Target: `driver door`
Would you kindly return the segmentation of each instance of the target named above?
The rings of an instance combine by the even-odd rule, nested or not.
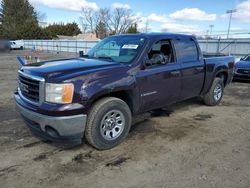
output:
[[[148,54],[149,60],[153,58],[157,54],[161,54],[165,56],[168,61],[163,64],[150,64],[146,66],[146,69],[139,71],[137,75],[137,80],[140,92],[141,105],[141,111],[146,111],[163,107],[171,103],[177,102],[180,96],[181,88],[181,79],[180,64],[177,63],[173,52],[173,48],[170,40],[162,40],[154,43],[151,49]],[[164,49],[163,47],[164,44]]]

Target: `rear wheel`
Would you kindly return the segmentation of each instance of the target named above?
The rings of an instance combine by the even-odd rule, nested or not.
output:
[[[215,78],[211,87],[208,93],[206,94],[205,94],[204,98],[204,102],[205,104],[210,106],[214,106],[219,104],[223,96],[224,90],[224,84],[222,79],[217,77],[218,78]]]
[[[117,98],[113,97],[108,97],[100,100],[95,103],[91,109],[88,115],[88,119],[85,131],[85,136],[87,140],[90,144],[96,148],[101,150],[110,149],[116,146],[122,142],[127,135],[130,129],[132,116],[130,109],[127,104],[123,101]]]

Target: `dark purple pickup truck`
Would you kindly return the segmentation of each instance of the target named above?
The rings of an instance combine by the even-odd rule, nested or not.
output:
[[[175,34],[155,34],[138,34],[111,36],[101,41],[83,57],[36,63],[23,66],[18,72],[18,79],[19,85],[14,95],[17,106],[28,127],[36,134],[46,139],[55,141],[80,143],[84,137],[93,146],[98,149],[109,149],[119,144],[127,135],[130,129],[133,115],[164,107],[170,104],[199,96],[203,98],[205,104],[212,106],[217,104],[221,101],[224,89],[232,80],[234,69],[234,58],[228,56],[204,58],[199,46],[194,36]]]

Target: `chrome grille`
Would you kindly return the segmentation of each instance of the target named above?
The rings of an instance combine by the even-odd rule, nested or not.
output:
[[[237,69],[237,73],[241,74],[250,75],[250,69]]]
[[[33,76],[26,74],[21,71],[19,71],[18,74],[18,80],[19,86],[18,91],[20,96],[26,101],[32,104],[37,105],[42,102],[43,98],[44,86],[44,79],[39,77]]]

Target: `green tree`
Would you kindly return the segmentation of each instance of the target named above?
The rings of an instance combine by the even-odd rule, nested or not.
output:
[[[0,39],[4,37],[3,36],[2,31],[3,33],[2,28],[2,18],[3,16],[2,11],[3,11],[1,7],[0,8]],[[1,5],[0,4],[0,6],[1,6]]]
[[[3,38],[10,39],[34,39],[47,38],[46,34],[43,29],[39,27],[38,21],[37,14],[33,7],[29,2],[28,0],[2,0],[1,6],[2,8],[1,20],[2,22],[2,34]]]
[[[58,35],[74,36],[80,34],[81,32],[81,31],[78,25],[76,25],[78,24],[74,22],[72,23],[65,24],[63,23],[55,23],[45,28],[45,31],[50,34],[50,36],[54,37],[54,38]]]
[[[139,33],[137,23],[136,23],[132,25],[128,28],[127,33]]]

